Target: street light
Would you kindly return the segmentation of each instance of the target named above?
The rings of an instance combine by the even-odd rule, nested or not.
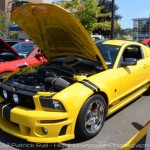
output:
[[[114,25],[115,11],[114,4],[114,0],[112,0],[112,12],[111,25],[111,32],[110,39],[113,39],[114,37]]]

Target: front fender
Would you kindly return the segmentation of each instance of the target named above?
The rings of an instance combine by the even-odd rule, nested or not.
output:
[[[76,83],[72,85],[58,93],[54,96],[53,95],[53,99],[55,99],[61,101],[66,109],[66,111],[69,111],[80,110],[80,109],[84,103],[94,92],[89,88],[78,82],[79,83]]]
[[[95,91],[93,87],[93,89],[79,82],[77,83],[76,83],[70,86],[62,91],[58,93],[54,96],[53,95],[53,99],[55,99],[61,101],[68,112],[69,111],[80,110],[83,105],[87,99],[93,95],[94,94],[101,93],[99,92],[104,92],[108,97],[109,99],[109,95],[106,94],[110,93],[109,88],[107,87],[102,83],[99,89],[100,89],[100,91],[96,90]]]

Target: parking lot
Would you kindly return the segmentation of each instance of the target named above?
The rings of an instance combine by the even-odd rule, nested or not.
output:
[[[63,149],[70,150],[75,149],[82,150],[84,149],[89,150],[93,149],[98,150],[117,150],[125,143],[145,125],[150,119],[150,96],[143,96],[138,99],[116,113],[107,118],[106,122],[105,122],[104,126],[99,134],[91,140],[83,141],[81,139],[77,139],[69,141],[65,143],[53,144],[44,144],[36,143],[38,144],[30,143],[10,135],[0,130],[0,149],[6,150],[23,149]],[[139,146],[138,148],[137,146],[137,150],[142,148],[143,145]]]

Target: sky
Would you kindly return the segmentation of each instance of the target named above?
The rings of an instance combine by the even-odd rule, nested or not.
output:
[[[128,28],[133,28],[133,23],[132,19],[135,18],[148,18],[150,14],[150,0],[115,0],[115,2],[118,6],[119,8],[116,13],[119,14],[123,17],[119,22],[121,25],[121,26],[123,29]]]
[[[132,19],[135,18],[148,18],[150,15],[150,0],[114,0],[116,4],[117,4],[119,8],[115,13],[122,16],[122,18],[119,22],[121,26],[121,28],[125,29],[126,28],[133,28],[133,23]],[[43,2],[50,3],[55,0],[43,0]]]

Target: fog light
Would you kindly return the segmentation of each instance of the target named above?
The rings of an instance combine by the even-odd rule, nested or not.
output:
[[[42,130],[45,135],[46,133],[47,135],[48,131],[46,128],[42,127]]]
[[[14,103],[19,104],[19,99],[18,95],[14,93],[13,95],[13,99]]]
[[[38,137],[43,136],[44,136],[48,134],[48,130],[44,127],[36,127],[34,133],[37,135],[35,136],[40,136]]]
[[[5,89],[4,91],[3,89],[3,96],[6,100],[8,98],[8,94]]]

